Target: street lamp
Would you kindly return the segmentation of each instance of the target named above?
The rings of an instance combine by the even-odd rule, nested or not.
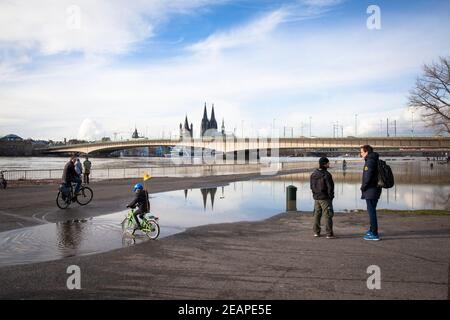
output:
[[[310,135],[309,133],[310,137],[312,137],[312,128],[311,130],[312,125],[311,127],[312,121],[312,117],[311,116],[309,117],[310,127],[309,125],[310,133],[309,131]]]
[[[355,137],[357,137],[357,120],[358,114],[355,114]]]
[[[411,117],[411,136],[414,137],[414,108],[412,107],[410,107]]]

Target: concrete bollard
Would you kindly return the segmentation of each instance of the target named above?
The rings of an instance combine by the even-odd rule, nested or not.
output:
[[[296,202],[296,198],[297,189],[295,186],[291,185],[290,185],[286,187],[286,211],[297,211]]]

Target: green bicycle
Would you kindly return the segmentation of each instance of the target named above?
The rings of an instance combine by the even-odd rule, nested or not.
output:
[[[160,233],[160,227],[158,222],[159,218],[148,213],[143,216],[140,222],[141,226],[140,230],[147,235],[150,239],[154,240],[157,239]],[[134,209],[131,209],[121,224],[124,232],[128,231],[133,230],[131,234],[133,235],[137,227],[134,217]]]

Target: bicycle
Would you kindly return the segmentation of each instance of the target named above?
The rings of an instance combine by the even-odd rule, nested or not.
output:
[[[147,212],[143,217],[140,222],[141,226],[140,230],[147,235],[150,239],[154,240],[157,239],[160,233],[159,218]],[[131,209],[121,224],[124,232],[128,229],[133,229],[132,235],[134,236],[134,232],[137,226],[134,217],[134,209]]]
[[[57,206],[61,209],[66,209],[72,202],[76,202],[82,206],[86,205],[90,203],[93,197],[93,193],[92,189],[86,186],[81,185],[80,190],[80,194],[75,196],[74,191],[74,186],[77,183],[71,183],[68,192],[63,189],[68,187],[63,184],[61,185],[58,193],[56,198],[56,202]]]

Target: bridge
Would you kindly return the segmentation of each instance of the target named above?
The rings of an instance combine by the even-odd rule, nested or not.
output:
[[[216,137],[212,138],[193,139],[185,138],[177,140],[169,139],[139,139],[103,142],[96,142],[81,144],[62,145],[49,147],[40,151],[47,153],[71,153],[90,154],[94,152],[110,152],[134,148],[164,146],[185,148],[193,150],[209,150],[216,154],[223,153],[249,152],[254,151],[259,154],[266,152],[270,155],[272,150],[276,151],[286,149],[292,149],[316,151],[351,150],[358,150],[361,145],[369,144],[377,150],[434,151],[446,152],[450,151],[450,137],[358,137],[336,138],[253,138]]]

